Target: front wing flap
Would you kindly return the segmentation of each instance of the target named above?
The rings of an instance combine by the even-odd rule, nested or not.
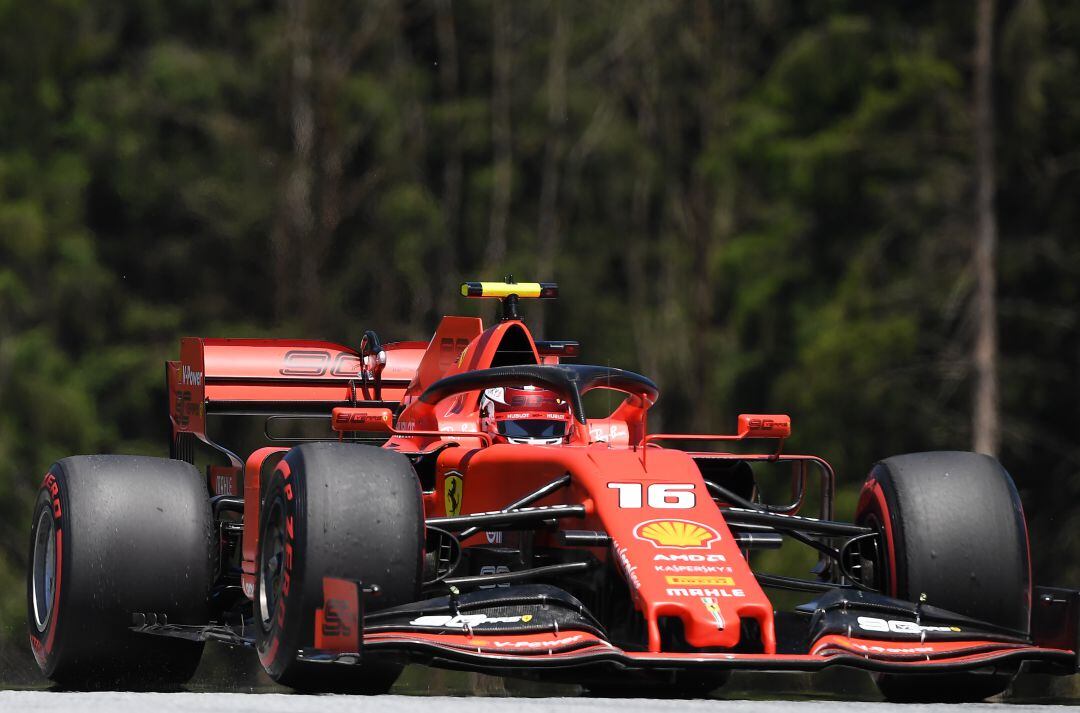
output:
[[[1076,656],[1073,651],[1018,644],[981,641],[913,644],[831,635],[819,640],[810,654],[674,653],[626,652],[591,632],[570,630],[557,633],[483,636],[425,634],[416,632],[387,632],[364,635],[363,644],[366,655],[398,655],[420,663],[491,672],[525,668],[559,668],[607,665],[622,669],[692,669],[703,668],[784,671],[815,671],[834,665],[848,666],[882,672],[934,672],[1012,666],[1025,662],[1039,662],[1069,673],[1076,671]],[[333,663],[357,663],[360,657],[354,652],[305,651],[305,660]]]
[[[1077,672],[1077,650],[1039,644],[1012,632],[931,607],[923,607],[873,594],[836,589],[804,608],[810,647],[801,651],[773,654],[712,651],[687,653],[632,651],[611,644],[603,628],[579,601],[561,589],[546,585],[526,585],[445,596],[368,614],[364,619],[362,643],[351,650],[329,648],[305,649],[303,659],[330,664],[355,664],[365,655],[392,656],[422,663],[491,672],[545,668],[602,667],[629,670],[714,668],[783,671],[816,671],[836,664],[882,672],[932,672],[1019,666],[1022,662],[1038,663],[1041,669],[1065,674]]]

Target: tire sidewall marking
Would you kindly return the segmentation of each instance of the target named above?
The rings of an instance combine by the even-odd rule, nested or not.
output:
[[[897,567],[896,547],[891,515],[886,496],[876,476],[872,476],[864,483],[856,509],[859,514],[857,521],[861,520],[863,515],[873,515],[878,519],[884,535],[887,558],[889,595],[897,598],[899,589],[899,573]]]
[[[270,491],[272,499],[281,499],[285,520],[284,526],[285,542],[283,556],[282,589],[275,606],[275,611],[270,613],[270,630],[258,651],[260,660],[265,670],[273,676],[288,664],[287,657],[281,654],[288,649],[283,640],[287,638],[285,629],[290,622],[287,612],[295,574],[296,552],[297,513],[299,496],[297,482],[292,476],[292,470],[288,462],[282,459],[275,468]],[[260,590],[264,585],[262,574],[262,555],[260,551],[258,560],[260,564],[258,586]],[[260,548],[266,543],[264,530],[260,535]],[[279,476],[283,483],[279,490],[277,484]],[[262,594],[257,592],[256,602]]]
[[[47,507],[51,510],[55,532],[55,548],[56,552],[54,588],[49,619],[42,631],[38,629],[33,616],[28,616],[31,648],[35,658],[42,671],[48,673],[55,649],[60,616],[64,551],[64,514],[67,509],[65,489],[61,487],[58,475],[51,468],[45,475],[39,489],[38,502],[46,495]],[[41,507],[35,507],[34,516],[34,525],[31,535],[31,557],[28,587],[28,603],[31,614],[33,603],[33,592],[32,585],[34,574],[33,569],[35,556],[34,547],[37,536],[37,525],[40,519]]]

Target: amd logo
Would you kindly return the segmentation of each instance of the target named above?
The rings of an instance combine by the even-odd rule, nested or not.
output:
[[[182,368],[182,383],[187,386],[201,386],[204,372],[192,370],[190,366],[184,365]]]

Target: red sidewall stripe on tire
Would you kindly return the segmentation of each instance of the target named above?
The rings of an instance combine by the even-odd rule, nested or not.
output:
[[[41,669],[45,669],[54,648],[60,610],[59,604],[62,581],[63,543],[63,533],[61,519],[63,512],[58,481],[52,472],[47,472],[40,489],[49,493],[55,526],[56,573],[49,620],[47,624],[44,641],[34,635],[33,630],[37,626],[31,621],[31,630],[30,638],[32,651]],[[32,568],[30,576],[34,576]]]
[[[1027,526],[1026,517],[1022,504],[1017,496],[1017,503],[1024,541],[1024,545],[1026,553],[1026,564],[1027,568],[1026,572],[1027,580],[1026,592],[1028,617],[1028,625],[1030,629],[1031,612],[1033,608],[1033,592],[1034,586],[1032,570],[1032,565],[1030,541],[1030,534]]]
[[[291,466],[283,459],[275,468],[275,473],[280,473],[285,484],[283,490],[285,497],[285,530],[286,538],[283,567],[283,575],[284,581],[275,612],[271,612],[271,636],[269,644],[265,649],[259,651],[259,660],[268,673],[274,664],[279,650],[286,621],[286,599],[291,587],[291,577],[293,558],[295,551],[295,528],[293,507],[294,494],[291,480]],[[259,587],[265,587],[266,583],[262,581],[262,556],[260,551],[258,558],[260,570],[257,575],[260,579]],[[260,535],[260,548],[265,543]]]
[[[894,597],[898,596],[897,562],[895,548],[895,541],[890,514],[884,492],[876,478],[870,478],[864,485],[861,492],[856,510],[860,513],[868,511],[878,516],[884,531],[889,569],[889,594]]]

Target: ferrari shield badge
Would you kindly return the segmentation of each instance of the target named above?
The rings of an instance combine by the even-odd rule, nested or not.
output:
[[[455,517],[459,515],[461,511],[462,498],[463,492],[463,481],[459,474],[455,473],[446,475],[444,486],[444,500],[446,515],[450,517]]]

